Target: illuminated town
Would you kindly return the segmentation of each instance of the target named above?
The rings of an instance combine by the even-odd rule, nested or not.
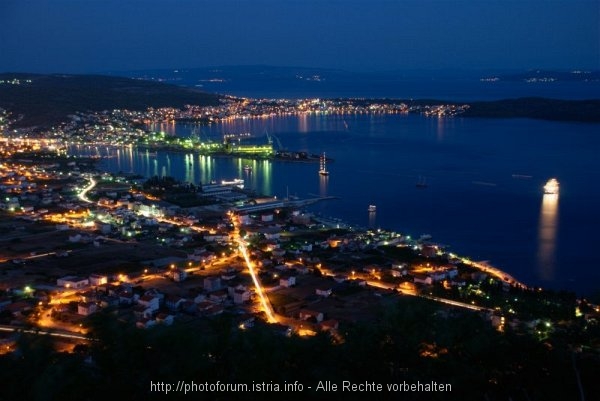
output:
[[[304,211],[302,206],[321,199],[281,200],[274,198],[254,198],[234,183],[212,184],[190,189],[178,182],[150,184],[142,180],[96,171],[94,158],[76,158],[65,154],[63,138],[43,139],[11,137],[0,138],[0,187],[2,194],[3,289],[4,330],[35,328],[87,342],[87,317],[103,310],[112,310],[136,328],[188,323],[227,313],[235,315],[241,330],[249,329],[257,322],[264,322],[288,334],[313,335],[324,330],[341,342],[344,336],[338,331],[340,322],[372,319],[369,310],[389,297],[421,297],[446,305],[482,313],[499,332],[508,324],[544,338],[570,313],[591,318],[599,313],[598,307],[573,298],[541,320],[535,316],[554,295],[528,286],[496,268],[448,252],[425,236],[418,238],[384,230],[358,231],[340,228]],[[170,185],[171,190],[186,190],[205,200],[205,206],[183,208],[164,201],[154,185]],[[103,141],[114,141],[109,132]]]
[[[554,401],[600,399],[600,274],[596,249],[599,214],[600,86],[598,0],[459,1],[429,0],[277,1],[171,1],[29,0],[0,2],[0,376],[0,401],[199,399],[205,401],[263,400]]]

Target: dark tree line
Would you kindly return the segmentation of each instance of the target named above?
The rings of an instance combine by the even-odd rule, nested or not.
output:
[[[389,383],[439,382],[452,384],[452,393],[326,393],[328,399],[360,400],[367,399],[442,400],[554,400],[579,399],[571,350],[559,341],[552,344],[540,342],[530,336],[496,332],[476,314],[466,312],[442,311],[436,306],[418,299],[408,299],[390,307],[382,308],[375,322],[342,325],[343,343],[335,344],[327,333],[308,338],[282,336],[264,324],[248,330],[239,330],[228,315],[210,321],[202,328],[180,325],[140,330],[120,322],[110,315],[96,314],[92,320],[93,336],[98,339],[70,354],[52,352],[50,340],[43,337],[22,337],[18,345],[18,352],[0,357],[0,400],[28,399],[37,400],[72,399],[83,400],[130,399],[165,399],[165,394],[150,393],[150,381],[176,383],[180,380],[208,383],[301,382],[305,387],[304,399],[325,399],[325,395],[313,393],[319,380]],[[588,399],[599,393],[600,387],[594,379],[600,365],[597,355],[588,353],[576,356],[575,363]],[[186,395],[208,400],[257,399],[257,394],[205,394]],[[284,399],[297,399],[286,393]],[[179,399],[172,392],[168,399]]]

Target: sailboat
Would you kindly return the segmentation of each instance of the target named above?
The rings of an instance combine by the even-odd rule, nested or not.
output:
[[[419,188],[425,188],[427,187],[426,178],[421,176],[419,176],[419,178],[416,184],[416,187]]]
[[[322,155],[320,158],[320,165],[319,174],[323,176],[328,176],[329,174],[329,173],[326,168],[326,156],[324,151]]]

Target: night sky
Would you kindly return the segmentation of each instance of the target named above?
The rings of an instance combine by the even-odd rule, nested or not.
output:
[[[253,65],[260,64],[286,66],[329,67],[356,71],[410,69],[519,69],[542,68],[571,69],[600,69],[600,1],[566,0],[465,0],[398,0],[394,1],[366,0],[335,1],[319,0],[294,1],[288,0],[145,0],[141,1],[107,0],[0,0],[0,72],[59,72],[82,73],[159,68],[186,68],[222,65]]]

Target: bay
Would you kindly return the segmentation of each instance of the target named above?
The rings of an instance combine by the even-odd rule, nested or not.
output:
[[[338,218],[356,226],[391,229],[415,237],[427,232],[434,241],[449,246],[450,251],[479,260],[486,260],[531,285],[575,291],[584,295],[600,288],[600,275],[595,248],[600,215],[599,161],[600,139],[595,125],[522,119],[429,118],[417,115],[353,115],[309,115],[236,120],[207,126],[172,124],[151,127],[181,136],[198,135],[204,140],[220,141],[224,133],[252,133],[254,142],[267,142],[267,131],[282,148],[317,153],[324,152],[335,161],[328,163],[329,177],[319,176],[317,164],[273,161],[260,161],[159,151],[156,157],[145,151],[133,149],[105,149],[115,157],[106,159],[104,167],[110,171],[136,172],[146,176],[170,175],[182,180],[197,183],[244,177],[246,186],[266,195],[283,197],[288,194],[297,196],[332,195],[340,199],[318,203],[310,209],[315,213]],[[560,181],[560,195],[556,201],[543,196],[543,184],[553,176]],[[367,212],[370,204],[378,206],[375,214]],[[251,173],[243,169],[247,163],[253,167]],[[416,182],[426,182],[426,188],[418,188]]]

